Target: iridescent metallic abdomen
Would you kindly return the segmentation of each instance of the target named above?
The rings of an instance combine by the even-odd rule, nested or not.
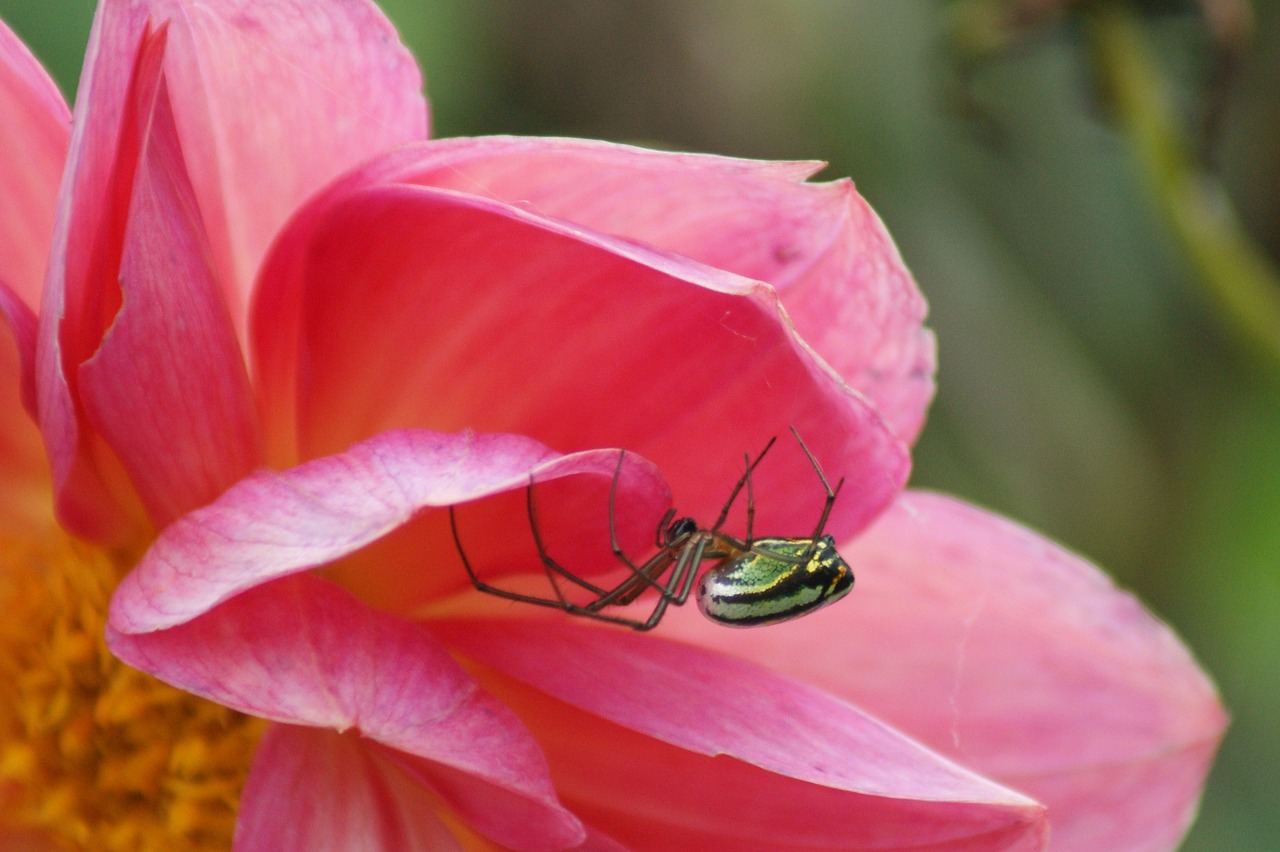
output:
[[[837,551],[832,536],[825,535],[818,539],[762,538],[752,541],[750,550],[720,563],[706,572],[699,582],[696,597],[699,608],[710,619],[729,626],[751,626],[769,624],[797,617],[838,600],[851,590],[854,580],[851,569]]]

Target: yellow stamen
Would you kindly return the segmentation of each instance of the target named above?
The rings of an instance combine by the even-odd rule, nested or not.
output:
[[[107,602],[120,574],[120,562],[103,552],[63,539],[54,544],[0,539],[0,768],[0,831],[35,831],[70,849],[146,849],[229,848],[239,796],[255,745],[265,723],[175,689],[117,661],[105,647],[103,632]]]

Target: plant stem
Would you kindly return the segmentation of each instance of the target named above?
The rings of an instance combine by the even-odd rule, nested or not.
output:
[[[1223,319],[1253,351],[1274,363],[1280,363],[1280,275],[1264,252],[1245,234],[1222,184],[1199,167],[1184,129],[1177,119],[1170,94],[1145,34],[1134,14],[1117,3],[1093,4],[1086,16],[1085,29],[1095,65],[1121,130],[1129,139],[1140,172],[1211,301]]]

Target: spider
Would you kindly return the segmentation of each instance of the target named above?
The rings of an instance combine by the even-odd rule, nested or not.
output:
[[[459,536],[454,507],[449,507],[451,531],[459,554],[472,584],[479,590],[505,599],[558,609],[574,615],[623,625],[644,631],[656,627],[669,607],[686,603],[703,561],[718,560],[703,574],[696,593],[697,606],[706,617],[721,624],[740,627],[770,624],[798,617],[840,599],[851,590],[855,578],[849,566],[836,550],[832,535],[822,533],[844,479],[832,489],[814,456],[792,426],[791,430],[822,484],[827,497],[813,535],[804,538],[752,537],[755,506],[751,475],[777,440],[772,437],[754,460],[744,455],[746,466],[712,527],[702,529],[692,517],[675,518],[676,509],[667,509],[655,529],[656,553],[639,565],[624,553],[618,542],[615,521],[616,491],[626,453],[621,449],[609,494],[609,524],[612,554],[629,569],[626,577],[610,588],[599,587],[559,564],[548,554],[537,524],[533,477],[526,489],[527,510],[532,534],[554,598],[508,591],[481,581],[470,564]],[[746,539],[739,539],[721,530],[735,501],[745,486],[747,494]],[[649,616],[644,621],[614,614],[606,609],[629,604],[651,588],[659,596]],[[568,600],[560,584],[562,580],[576,585],[594,597],[582,604]]]

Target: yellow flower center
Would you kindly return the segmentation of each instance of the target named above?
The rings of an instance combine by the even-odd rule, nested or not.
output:
[[[103,633],[107,603],[124,561],[65,538],[50,544],[0,539],[0,760],[0,832],[32,832],[73,849],[146,849],[229,848],[238,800],[253,750],[265,723],[168,686],[117,661],[106,648]]]

